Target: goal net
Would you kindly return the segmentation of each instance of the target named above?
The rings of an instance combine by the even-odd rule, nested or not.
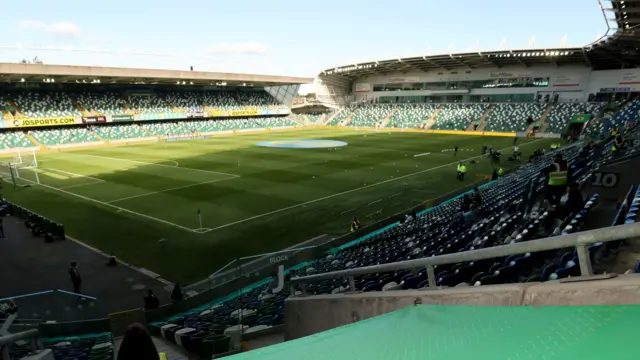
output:
[[[35,150],[25,151],[17,150],[8,161],[0,162],[0,175],[4,181],[12,183],[15,187],[36,184],[40,184],[40,181],[38,173],[38,162]]]

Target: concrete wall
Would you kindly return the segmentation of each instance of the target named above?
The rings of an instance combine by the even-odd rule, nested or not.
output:
[[[423,304],[495,306],[607,305],[640,304],[640,275],[632,274],[606,279],[595,277],[581,281],[577,278],[542,283],[516,284],[475,287],[461,287],[431,290],[424,289],[418,290],[362,293],[305,297],[290,297],[285,304],[285,339],[288,341],[386,313],[412,305],[417,301]]]

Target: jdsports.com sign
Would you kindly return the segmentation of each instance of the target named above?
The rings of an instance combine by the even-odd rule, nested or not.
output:
[[[13,121],[13,127],[35,127],[48,126],[71,125],[76,124],[76,119],[73,117],[65,117],[61,118],[51,118],[29,119],[17,119]]]

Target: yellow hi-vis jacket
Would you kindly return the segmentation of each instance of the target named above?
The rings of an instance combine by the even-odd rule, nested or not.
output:
[[[499,168],[497,172],[498,176],[503,176],[504,171],[503,170],[502,168]]]
[[[459,168],[459,172],[464,173],[468,172],[467,171],[467,169],[466,165],[461,165]]]
[[[558,163],[554,163],[555,170],[549,173],[549,180],[548,184],[551,186],[557,186],[566,185],[568,181],[568,171],[564,170],[565,171],[561,170],[560,166]]]
[[[168,360],[168,358],[166,354],[167,353],[160,353],[158,354],[160,359],[161,360]]]

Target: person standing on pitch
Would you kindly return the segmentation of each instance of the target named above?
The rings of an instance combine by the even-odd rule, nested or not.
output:
[[[70,275],[74,290],[74,293],[81,294],[81,286],[82,280],[81,276],[77,267],[77,263],[73,261],[70,265],[69,273]]]
[[[454,148],[454,156],[457,156],[457,154],[459,147],[456,145]]]

